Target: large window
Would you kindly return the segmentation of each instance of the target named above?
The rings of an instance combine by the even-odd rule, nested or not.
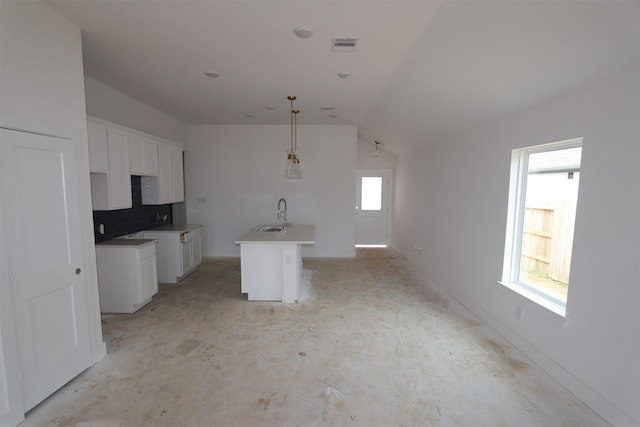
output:
[[[561,142],[516,150],[512,152],[512,169],[509,199],[509,207],[502,283],[534,301],[561,315],[565,316],[569,284],[571,259],[580,173],[582,139]]]

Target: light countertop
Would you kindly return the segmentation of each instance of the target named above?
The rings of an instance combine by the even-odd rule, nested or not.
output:
[[[125,247],[144,246],[157,243],[156,239],[113,239],[106,241],[95,244],[97,246],[112,247]]]
[[[177,233],[175,232],[182,233],[192,231],[197,229],[202,228],[202,225],[196,224],[169,224],[171,225],[166,225],[150,229],[145,230],[145,232],[160,232]]]
[[[315,244],[315,225],[295,224],[291,224],[287,229],[286,233],[280,232],[262,232],[256,231],[257,227],[248,232],[235,242],[236,244],[251,243],[272,243]]]

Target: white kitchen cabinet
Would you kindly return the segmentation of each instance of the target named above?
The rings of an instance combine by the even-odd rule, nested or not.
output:
[[[202,251],[201,247],[202,231],[202,226],[198,225],[168,225],[145,231],[144,234],[145,239],[154,239],[158,241],[157,253],[158,259],[158,280],[162,283],[176,283],[183,278],[197,269],[202,261]]]
[[[171,155],[171,171],[172,195],[173,203],[184,202],[184,187],[183,164],[182,147],[173,145],[170,147]]]
[[[182,233],[180,236],[180,248],[182,261],[180,271],[180,276],[184,276],[195,270],[202,261],[201,250],[201,228],[199,228],[186,233]]]
[[[202,242],[201,229],[198,229],[196,233],[194,233],[192,246],[193,248],[192,252],[194,269],[202,263]]]
[[[162,141],[158,141],[158,176],[143,176],[141,180],[142,198],[142,204],[163,204],[184,202],[184,185],[182,155],[182,147],[177,145],[170,144]]]
[[[95,172],[91,164],[91,186],[93,210],[111,210],[132,208],[129,138],[129,134],[119,129],[109,127],[94,123],[90,123],[88,136],[89,142],[90,158],[94,158]],[[104,164],[105,150],[107,159],[106,172],[104,172]]]
[[[184,202],[184,185],[182,151],[182,146],[147,134],[96,118],[90,117],[88,123],[89,152],[90,162],[93,210],[110,210],[132,208],[130,175],[141,175],[142,204],[152,205]]]
[[[158,152],[157,143],[155,140],[139,135],[133,134],[130,138],[131,172],[132,175],[150,176],[158,176]]]
[[[106,126],[100,125],[89,121],[87,126],[88,130],[89,158],[90,168],[90,172],[104,173],[108,173],[108,162],[107,139],[107,135]]]
[[[102,313],[133,313],[149,302],[158,291],[156,248],[156,241],[145,239],[116,239],[96,244],[96,253],[100,299],[100,308]]]

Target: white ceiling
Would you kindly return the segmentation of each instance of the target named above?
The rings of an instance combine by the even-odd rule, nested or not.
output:
[[[362,137],[381,141],[391,151],[402,152],[576,88],[640,61],[640,1],[443,1],[244,1],[52,0],[48,3],[82,29],[86,75],[188,124],[288,124],[290,119],[287,95],[296,94],[299,124],[357,124]],[[331,52],[331,37],[358,37],[356,53]],[[297,38],[292,32],[296,26],[309,26],[315,33],[308,39]],[[222,75],[213,80],[202,73],[209,69]],[[352,77],[342,80],[335,75],[345,70]],[[322,111],[321,107],[335,107],[333,112]]]

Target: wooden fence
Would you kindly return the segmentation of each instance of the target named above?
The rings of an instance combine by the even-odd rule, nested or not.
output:
[[[536,270],[550,277],[551,279],[565,283],[569,283],[569,277],[575,215],[575,205],[567,201],[563,201],[552,208],[526,207],[525,212],[521,253],[521,269],[526,268]]]

